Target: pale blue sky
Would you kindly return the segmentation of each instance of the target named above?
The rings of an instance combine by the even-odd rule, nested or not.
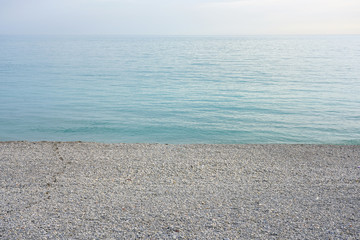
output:
[[[0,34],[137,34],[186,35],[232,35],[255,34],[360,34],[360,0],[211,0],[0,0]]]

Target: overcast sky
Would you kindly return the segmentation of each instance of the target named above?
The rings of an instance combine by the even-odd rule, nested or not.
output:
[[[186,35],[233,35],[256,34],[360,34],[360,0],[0,0],[0,34],[137,34]]]

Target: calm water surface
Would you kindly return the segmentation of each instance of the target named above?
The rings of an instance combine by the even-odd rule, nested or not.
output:
[[[228,37],[104,36],[0,36],[0,141],[11,140],[40,140],[118,142],[203,143],[313,143],[360,144],[360,36],[250,36]]]

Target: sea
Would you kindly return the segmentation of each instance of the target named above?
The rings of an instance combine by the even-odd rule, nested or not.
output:
[[[245,36],[161,36],[97,35],[12,35],[0,35],[0,141],[75,141],[117,143],[158,143],[181,144],[213,143],[222,144],[269,144],[273,143],[298,144],[360,144],[360,35],[305,35]]]

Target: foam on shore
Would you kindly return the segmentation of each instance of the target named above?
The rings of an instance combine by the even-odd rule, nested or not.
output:
[[[93,238],[106,239],[110,238],[131,239],[135,238],[170,239],[272,239],[360,239],[360,146],[328,145],[212,145],[208,144],[180,145],[154,144],[112,144],[68,142],[0,142],[0,239],[41,239],[45,238],[84,239]]]

